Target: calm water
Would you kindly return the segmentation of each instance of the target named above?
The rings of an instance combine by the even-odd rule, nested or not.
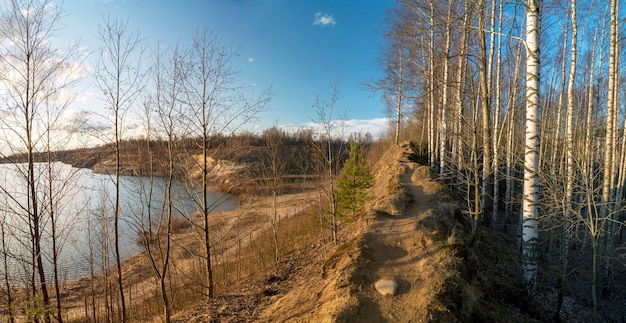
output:
[[[45,163],[37,164],[37,177],[38,207],[42,216],[42,244],[43,254],[48,264],[47,274],[52,275],[49,267],[52,257],[51,233],[52,229],[51,214],[50,209],[54,210],[58,240],[61,246],[61,251],[59,256],[62,279],[71,279],[88,274],[90,259],[94,259],[96,272],[107,266],[112,267],[116,261],[113,255],[113,218],[115,188],[113,176],[93,173],[89,170],[76,168],[60,163],[52,164],[52,181]],[[30,252],[32,244],[28,238],[30,225],[26,210],[29,206],[26,197],[26,164],[2,164],[0,168],[0,224],[4,227],[6,244],[10,260],[12,279],[19,280],[24,279],[31,260]],[[154,178],[124,176],[120,178],[121,189],[120,194],[120,245],[123,260],[142,250],[137,243],[138,232],[147,227],[150,219],[154,227],[158,224],[158,220],[164,214],[165,188],[166,181],[162,178]],[[182,220],[187,216],[192,216],[197,208],[195,201],[200,201],[201,191],[182,182],[173,182],[172,193],[174,204],[174,216]],[[207,195],[214,211],[233,209],[237,206],[237,199],[230,195],[215,191]],[[50,205],[50,182],[52,182],[52,194],[54,203]],[[4,271],[0,262],[0,271]]]

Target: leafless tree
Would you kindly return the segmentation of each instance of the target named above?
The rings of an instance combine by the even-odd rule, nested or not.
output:
[[[114,244],[117,272],[117,279],[121,305],[121,318],[123,322],[128,319],[121,266],[119,226],[120,218],[120,199],[121,149],[125,113],[132,107],[141,89],[144,75],[141,69],[141,60],[143,52],[141,45],[142,40],[138,33],[133,33],[128,30],[128,21],[113,20],[108,16],[99,26],[98,37],[101,42],[100,57],[96,70],[96,76],[97,84],[103,95],[106,109],[110,112],[114,128],[115,166],[114,182],[116,187],[115,192],[113,214],[114,212]]]
[[[239,73],[233,66],[233,61],[238,55],[236,49],[231,45],[223,44],[217,32],[204,29],[198,32],[193,39],[193,43],[186,65],[190,72],[185,79],[183,87],[184,96],[183,100],[186,104],[186,117],[188,121],[188,135],[199,137],[200,158],[195,158],[193,162],[197,168],[201,170],[200,179],[201,195],[192,194],[194,202],[202,216],[203,223],[201,227],[196,227],[202,232],[204,252],[201,256],[204,260],[206,272],[205,291],[207,297],[211,298],[214,293],[213,267],[211,263],[210,214],[217,205],[206,198],[210,188],[210,173],[212,169],[211,161],[221,145],[212,147],[211,136],[218,134],[226,134],[233,133],[241,128],[257,117],[259,113],[267,109],[271,99],[272,93],[270,88],[257,95],[250,92],[248,88],[242,85],[238,79]]]
[[[284,178],[286,171],[285,152],[283,149],[285,145],[285,134],[278,129],[276,125],[274,127],[264,131],[261,137],[265,140],[266,152],[262,167],[263,177],[267,190],[271,196],[271,202],[270,213],[268,216],[272,231],[274,250],[274,259],[277,264],[280,259],[280,251],[278,233],[278,226],[280,218],[278,211],[278,196],[282,195]]]
[[[327,221],[331,228],[332,240],[336,245],[338,242],[338,220],[337,197],[336,185],[338,172],[340,165],[340,158],[343,148],[343,140],[341,137],[343,129],[343,123],[344,117],[338,114],[336,110],[336,104],[339,98],[338,81],[333,84],[332,90],[326,99],[318,94],[314,105],[317,115],[315,121],[319,129],[314,130],[320,138],[313,144],[316,154],[320,161],[321,182],[320,185],[320,195],[327,201],[326,207],[322,207],[322,217]]]
[[[50,137],[56,122],[68,102],[61,99],[73,82],[72,72],[75,61],[76,46],[65,49],[54,47],[52,39],[56,36],[63,13],[62,8],[48,1],[32,0],[11,0],[4,3],[0,34],[4,40],[0,46],[0,79],[3,102],[1,123],[5,142],[13,155],[25,157],[25,166],[16,166],[25,186],[22,199],[14,194],[9,197],[15,208],[14,213],[28,224],[31,244],[33,276],[37,273],[43,305],[41,318],[50,322],[50,298],[43,259],[45,252],[42,241],[47,220],[45,209],[53,202],[53,196],[48,196],[48,202],[41,201],[40,170],[36,165],[35,153],[49,151],[50,147],[45,145],[46,139]],[[61,109],[51,112],[45,104],[62,101]],[[8,187],[1,187],[5,194],[9,193]],[[58,252],[58,246],[54,246],[53,254]],[[56,241],[55,232],[52,241]],[[57,320],[61,321],[60,315]]]

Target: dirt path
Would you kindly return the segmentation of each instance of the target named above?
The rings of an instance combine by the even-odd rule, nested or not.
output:
[[[432,321],[455,322],[455,318],[439,298],[450,278],[457,274],[457,260],[449,243],[454,243],[454,223],[453,216],[456,205],[448,199],[441,183],[431,179],[430,168],[409,161],[412,151],[408,144],[389,151],[376,166],[377,183],[372,190],[374,197],[371,208],[377,214],[363,218],[354,227],[355,232],[347,233],[346,238],[330,256],[318,255],[316,260],[295,279],[293,286],[286,294],[278,296],[270,305],[262,311],[259,322],[425,322]],[[375,283],[380,279],[392,279],[398,283],[397,295],[382,295],[375,289]]]
[[[430,312],[438,307],[433,300],[445,279],[438,270],[449,260],[447,255],[441,253],[441,243],[437,243],[431,232],[420,224],[433,214],[433,208],[439,203],[438,196],[441,190],[439,183],[430,180],[429,169],[409,162],[404,162],[405,172],[401,176],[401,182],[406,194],[410,195],[412,202],[401,216],[378,216],[364,237],[364,248],[371,263],[365,271],[366,277],[363,292],[359,297],[361,305],[357,317],[363,322],[393,321],[398,322],[415,322],[428,321]],[[399,284],[396,296],[380,295],[372,285],[379,279],[393,279]]]

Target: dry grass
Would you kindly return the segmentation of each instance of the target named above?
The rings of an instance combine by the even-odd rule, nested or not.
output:
[[[212,259],[215,285],[217,295],[229,293],[234,286],[275,266],[273,238],[272,232],[268,223],[269,205],[267,201],[248,202],[236,210],[215,214],[211,223],[212,241]],[[198,255],[203,248],[201,237],[195,228],[183,221],[175,221],[174,228],[172,254],[173,259],[168,270],[168,290],[174,312],[184,313],[198,304],[198,301],[204,299],[203,280],[203,260]],[[281,196],[279,200],[279,211],[283,216],[278,224],[280,255],[285,256],[320,238],[320,221],[316,214],[317,208],[311,205],[312,197],[309,193]],[[153,321],[163,314],[158,286],[146,255],[140,254],[133,257],[126,262],[123,269],[128,306],[133,319],[143,321]],[[110,295],[113,300],[117,299],[114,275],[85,278],[67,284],[65,288],[72,291],[64,300],[66,311],[64,318],[68,321],[79,322],[92,320],[91,290],[92,282],[94,287],[97,320],[106,320],[106,302],[102,295]],[[113,317],[119,311],[116,304],[113,308]]]

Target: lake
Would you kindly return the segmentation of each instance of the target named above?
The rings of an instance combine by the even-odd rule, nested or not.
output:
[[[56,234],[60,243],[59,266],[62,281],[88,275],[90,271],[90,259],[94,259],[96,273],[103,268],[112,268],[115,263],[113,244],[114,197],[115,193],[114,175],[96,174],[87,169],[79,169],[57,162],[52,164],[50,172],[45,163],[36,163],[36,187],[42,232],[42,253],[46,262],[46,273],[51,277],[52,242],[52,213],[56,218]],[[10,265],[11,280],[25,280],[31,261],[30,222],[27,211],[30,207],[27,198],[26,164],[1,164],[0,169],[0,224],[3,229]],[[137,241],[138,233],[150,223],[155,227],[164,209],[166,179],[129,176],[120,176],[120,245],[121,257],[125,260],[142,250]],[[175,181],[172,186],[172,198],[174,202],[173,215],[182,221],[187,215],[192,218],[202,194],[201,190],[181,181]],[[206,196],[214,212],[237,208],[238,201],[234,196],[216,191],[211,191]],[[4,271],[0,263],[0,271]]]

